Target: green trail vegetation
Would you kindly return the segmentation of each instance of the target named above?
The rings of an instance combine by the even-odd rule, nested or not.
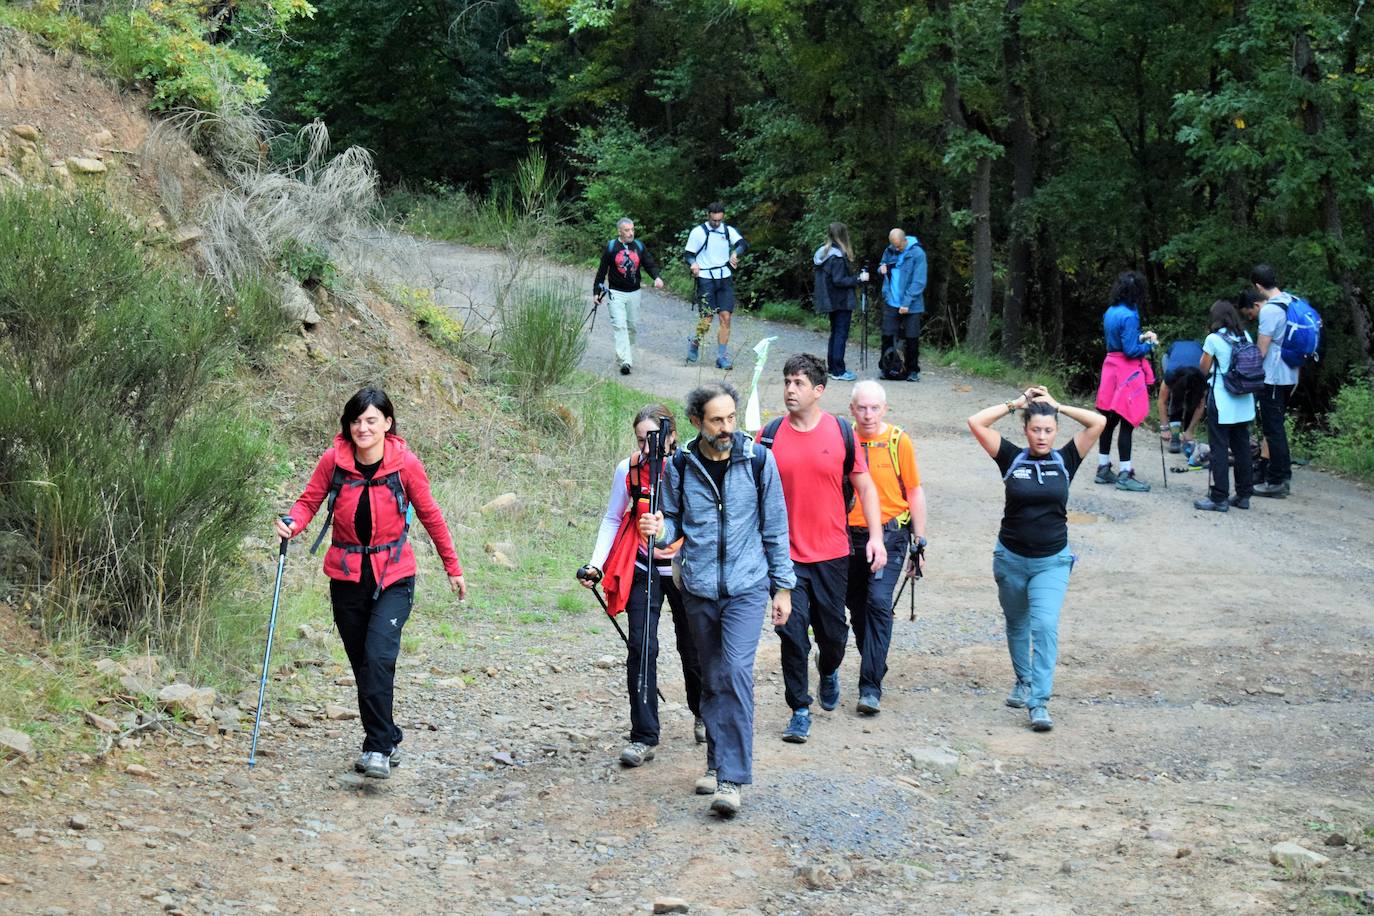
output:
[[[568,232],[555,253],[575,259],[593,258],[621,214],[635,218],[641,238],[666,261],[709,200],[720,197],[753,246],[738,280],[747,307],[809,313],[810,256],[832,219],[849,224],[862,262],[874,264],[894,224],[917,233],[930,257],[926,333],[929,343],[1008,365],[1058,365],[1078,391],[1093,389],[1102,350],[1101,316],[1111,281],[1124,268],[1140,269],[1150,282],[1145,321],[1168,339],[1203,336],[1206,310],[1217,296],[1235,296],[1255,262],[1275,264],[1282,284],[1316,303],[1328,328],[1326,352],[1299,390],[1296,407],[1316,436],[1349,434],[1325,421],[1341,388],[1367,393],[1372,343],[1368,278],[1374,274],[1374,53],[1368,4],[1353,0],[1252,0],[1248,3],[935,0],[895,7],[870,0],[837,5],[715,0],[501,0],[479,6],[445,2],[406,5],[340,0],[289,26],[294,42],[258,46],[270,72],[268,109],[287,122],[322,116],[341,142],[366,144],[387,181],[409,187],[410,229],[483,245],[500,237],[491,202],[508,200],[515,162],[534,146],[567,181],[561,194]]]

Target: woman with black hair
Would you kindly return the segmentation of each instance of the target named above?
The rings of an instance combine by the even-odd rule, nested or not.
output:
[[[1208,381],[1206,413],[1210,450],[1209,494],[1193,503],[1198,510],[1226,512],[1230,506],[1249,510],[1249,499],[1253,493],[1252,460],[1249,431],[1256,412],[1254,394],[1233,395],[1224,385],[1224,376],[1230,368],[1235,345],[1252,340],[1244,329],[1239,311],[1231,300],[1219,299],[1212,304],[1209,317],[1210,333],[1204,342],[1201,368]],[[1229,454],[1235,454],[1235,496],[1228,499]]]
[[[699,745],[707,742],[706,728],[701,715],[701,673],[680,589],[674,584],[672,564],[682,542],[654,549],[652,586],[645,541],[638,532],[638,518],[648,509],[650,493],[649,434],[658,431],[663,420],[674,422],[673,412],[662,404],[648,404],[635,415],[632,426],[637,446],[635,453],[617,465],[607,506],[587,570],[592,574],[579,580],[588,589],[600,582],[605,586],[609,611],[614,614],[624,611],[628,621],[627,678],[631,723],[630,741],[618,758],[625,767],[637,767],[653,759],[661,737],[657,690],[658,626],[664,597],[670,606],[682,668],[687,704],[695,719],[694,738]],[[638,691],[645,638],[649,639],[645,694]],[[664,450],[669,459],[676,448],[677,435],[675,428]]]
[[[333,535],[323,563],[328,578],[334,619],[354,673],[365,740],[354,770],[372,778],[387,778],[400,759],[397,747],[404,736],[393,720],[394,677],[403,627],[412,609],[416,564],[408,533],[411,507],[429,534],[448,574],[449,585],[462,601],[467,595],[467,586],[443,513],[433,498],[424,467],[397,433],[393,404],[383,390],[369,387],[358,391],[344,406],[333,445],[322,455],[304,491],[287,516],[275,522],[276,534],[289,540],[305,530],[326,497],[329,502],[325,525],[315,543],[317,549],[333,522]]]
[[[1072,477],[1105,426],[1105,418],[1091,410],[1057,404],[1044,386],[1033,386],[1014,400],[993,405],[968,418],[969,428],[1002,472],[1006,503],[994,556],[993,569],[1006,624],[1007,643],[1016,681],[1005,701],[1007,706],[1028,709],[1030,727],[1036,731],[1048,731],[1054,726],[1047,709],[1057,656],[1058,622],[1074,559],[1068,545],[1066,504]],[[1016,445],[992,428],[996,421],[1021,409],[1026,446]],[[1060,413],[1084,426],[1066,446],[1054,449]]]
[[[1150,486],[1136,478],[1131,461],[1132,433],[1148,414],[1150,406],[1148,388],[1155,380],[1149,358],[1159,340],[1153,331],[1140,331],[1140,310],[1145,298],[1145,280],[1138,272],[1126,271],[1118,276],[1109,294],[1110,306],[1103,315],[1106,350],[1095,406],[1106,416],[1104,433],[1099,444],[1098,470],[1094,481],[1099,484],[1115,484],[1117,489],[1134,492],[1149,492]],[[1119,473],[1111,469],[1111,435],[1120,426],[1118,439]]]
[[[828,375],[838,381],[855,381],[858,376],[845,368],[845,354],[853,313],[856,307],[854,288],[869,279],[867,271],[854,272],[851,267],[854,258],[847,227],[843,222],[832,222],[828,228],[827,242],[813,254],[814,288],[814,305],[818,313],[828,315],[830,330],[827,352]]]

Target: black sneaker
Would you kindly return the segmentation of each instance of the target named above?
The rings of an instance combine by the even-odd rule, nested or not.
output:
[[[631,374],[632,368],[629,363],[622,363],[619,368],[619,371],[622,376],[627,376]]]
[[[1235,508],[1243,510],[1248,510],[1250,507],[1250,497],[1233,496],[1228,499],[1229,505]]]
[[[1193,502],[1194,508],[1203,511],[1227,512],[1229,507],[1227,502],[1224,501],[1219,503],[1214,501],[1209,497],[1204,497]]]
[[[1269,498],[1286,498],[1290,493],[1290,485],[1285,482],[1278,484],[1263,483],[1255,486],[1252,495]]]

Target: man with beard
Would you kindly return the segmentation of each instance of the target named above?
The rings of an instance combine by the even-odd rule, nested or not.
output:
[[[683,538],[677,561],[686,611],[700,663],[702,680],[701,713],[707,727],[707,770],[695,784],[697,794],[713,794],[711,809],[726,817],[739,812],[742,786],[752,782],[754,695],[754,663],[761,630],[759,618],[770,606],[773,625],[785,625],[791,611],[791,591],[796,581],[788,551],[788,518],[776,464],[771,454],[737,431],[738,392],[726,382],[698,386],[686,399],[687,418],[700,433],[669,462],[661,492],[662,512],[640,516],[639,532],[666,545]]]

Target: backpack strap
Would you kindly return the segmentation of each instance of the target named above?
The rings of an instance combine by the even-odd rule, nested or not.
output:
[[[852,426],[845,418],[836,416],[843,440],[845,449],[843,472],[846,482],[855,467],[855,438]]]
[[[343,471],[336,463],[332,473],[330,485],[327,496],[327,510],[324,523],[310,551],[312,555],[316,554],[321,543],[332,524],[336,500],[346,479]]]
[[[783,421],[784,417],[775,417],[766,424],[761,431],[757,443],[762,446],[771,450],[773,446],[777,433]]]
[[[1023,448],[1012,462],[1003,478],[1004,482],[1010,478],[1014,471],[1019,467],[1027,465],[1035,465],[1037,469],[1037,477],[1040,478],[1039,468],[1045,460],[1050,460],[1058,469],[1067,482],[1069,476],[1062,456],[1057,449],[1051,449],[1048,459],[1030,459],[1028,448]]]

